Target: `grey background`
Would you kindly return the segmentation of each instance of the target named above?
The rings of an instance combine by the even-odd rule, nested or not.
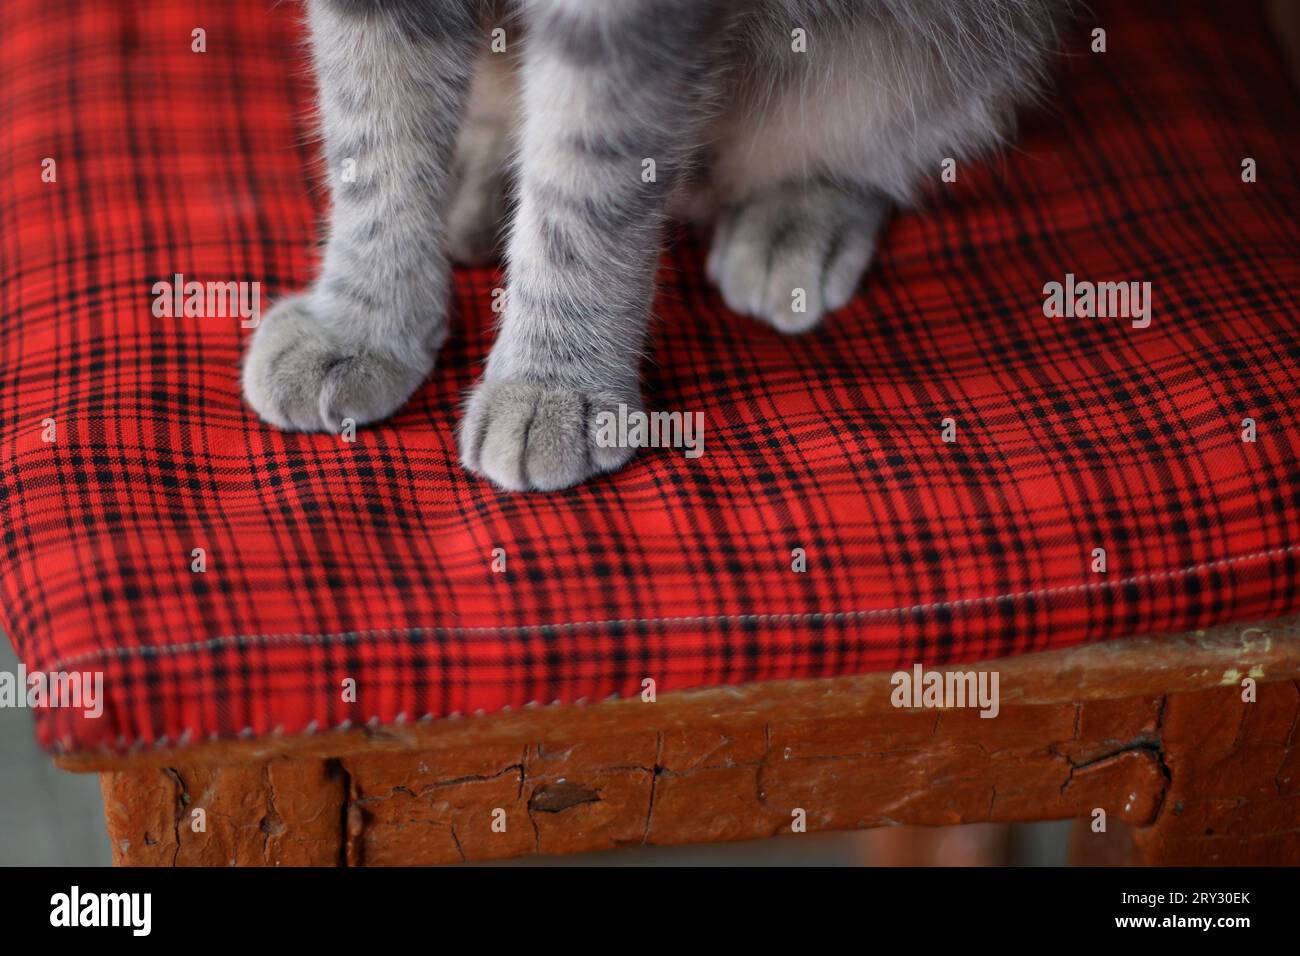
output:
[[[0,708],[0,865],[109,865],[110,850],[103,822],[97,775],[71,774],[57,769],[35,742],[31,711],[26,709]],[[0,635],[0,671],[14,672],[19,664],[6,638]]]

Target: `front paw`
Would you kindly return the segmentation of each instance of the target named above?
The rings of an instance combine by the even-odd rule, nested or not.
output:
[[[380,348],[347,346],[320,324],[308,295],[298,295],[281,301],[267,313],[251,339],[243,368],[242,385],[247,402],[265,422],[287,430],[339,432],[347,418],[359,425],[382,419],[396,411],[422,382],[432,367],[432,355],[418,351],[400,357]]]
[[[633,456],[634,447],[610,447],[598,441],[598,417],[603,411],[617,414],[620,403],[632,411],[640,408],[639,396],[632,390],[599,393],[546,387],[516,379],[488,380],[479,383],[470,398],[459,430],[463,466],[510,491],[554,490],[575,485],[596,474],[618,469]]]

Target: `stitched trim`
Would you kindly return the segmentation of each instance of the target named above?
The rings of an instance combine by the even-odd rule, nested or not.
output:
[[[899,607],[837,612],[772,613],[592,620],[542,624],[491,626],[442,626],[375,629],[325,634],[284,633],[276,634],[226,635],[188,643],[154,646],[100,648],[57,661],[40,669],[49,671],[66,670],[87,661],[109,658],[118,660],[188,653],[233,646],[286,643],[332,644],[369,636],[392,634],[527,634],[550,630],[595,630],[623,626],[643,626],[676,627],[721,623],[736,623],[774,625],[820,622],[842,623],[945,609],[957,610],[995,602],[1089,592],[1187,576],[1206,570],[1226,567],[1300,552],[1300,544],[1216,560],[1183,568],[1142,574],[1114,581],[1030,590],[1005,594]]]

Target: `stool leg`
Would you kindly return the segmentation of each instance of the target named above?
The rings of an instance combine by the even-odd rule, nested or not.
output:
[[[1086,819],[1077,822],[1069,860],[1079,865],[1294,865],[1300,862],[1300,688],[1294,681],[1260,684],[1254,688],[1254,700],[1234,678],[1231,686],[1168,696],[1159,723],[1160,756],[1169,780],[1155,819],[1148,827],[1130,827],[1112,820],[1103,834],[1094,833]]]

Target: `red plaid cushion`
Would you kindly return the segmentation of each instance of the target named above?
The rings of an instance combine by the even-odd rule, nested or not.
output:
[[[652,408],[704,412],[706,454],[645,450],[623,471],[558,495],[501,494],[458,467],[453,426],[492,339],[494,270],[458,273],[453,335],[431,380],[393,420],[360,431],[354,443],[266,428],[240,401],[237,371],[247,333],[236,318],[155,318],[152,286],[160,280],[257,281],[273,296],[309,282],[322,203],[296,7],[264,0],[116,3],[11,0],[0,7],[0,477],[0,617],[31,671],[103,671],[106,711],[96,720],[70,709],[41,709],[37,733],[47,748],[81,750],[310,729],[632,694],[650,677],[660,690],[969,660],[1298,611],[1300,262],[1297,220],[1300,111],[1254,4],[1102,2],[1073,35],[1058,92],[1006,156],[939,186],[929,211],[898,216],[858,300],[812,335],[791,339],[727,311],[702,274],[702,243],[684,234],[667,254],[646,395]],[[1043,287],[1070,274],[1087,281],[1151,282],[1150,326],[1123,318],[1047,317]],[[1089,51],[1092,26],[1106,28],[1108,52]],[[1244,159],[1256,160],[1258,181],[1243,182]],[[196,28],[206,30],[206,53],[191,50]],[[343,701],[344,679],[357,681],[356,702]]]

